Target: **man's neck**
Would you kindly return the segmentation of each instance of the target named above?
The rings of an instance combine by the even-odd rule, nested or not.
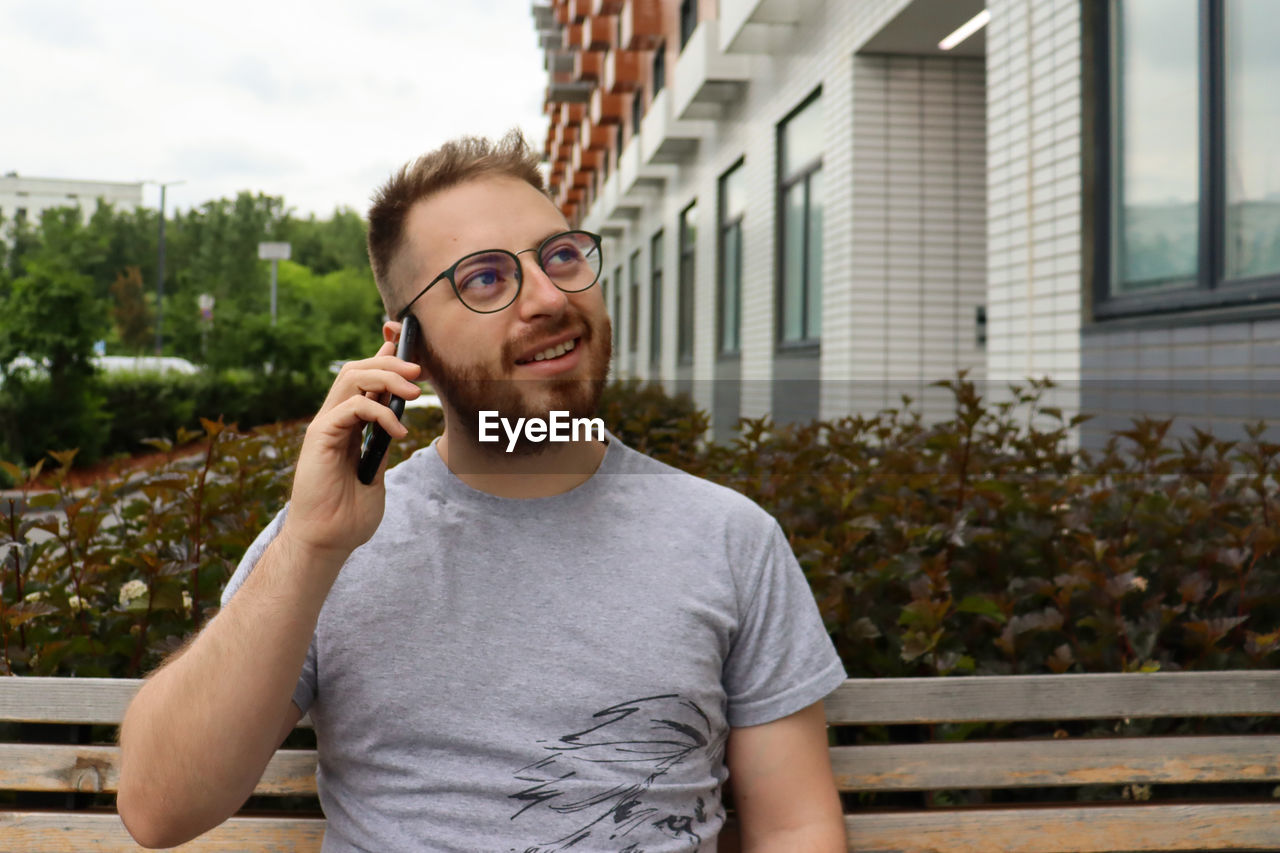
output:
[[[435,446],[447,467],[461,480],[472,488],[503,498],[529,498],[548,497],[568,492],[588,480],[601,465],[607,445],[600,441],[569,442],[546,445],[542,453],[534,455],[507,453],[493,445],[482,447],[463,431],[447,428]]]

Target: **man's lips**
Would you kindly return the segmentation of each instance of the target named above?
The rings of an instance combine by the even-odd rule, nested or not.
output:
[[[553,360],[567,354],[565,348],[569,347],[569,352],[575,351],[582,343],[582,336],[575,333],[556,337],[527,350],[524,354],[516,359],[515,363],[521,366],[545,360]]]
[[[575,343],[573,348],[554,357],[538,360],[523,361],[515,363],[521,373],[527,374],[548,376],[571,371],[578,365],[583,356],[584,346],[581,338],[570,338]]]

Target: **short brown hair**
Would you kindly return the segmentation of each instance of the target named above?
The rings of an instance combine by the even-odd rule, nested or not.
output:
[[[385,307],[389,314],[396,309],[391,274],[393,260],[404,242],[404,226],[409,211],[418,201],[468,180],[487,175],[503,175],[525,181],[544,194],[546,190],[537,155],[518,129],[512,129],[496,142],[484,137],[468,136],[457,138],[401,167],[375,194],[369,211],[367,245],[372,270]]]

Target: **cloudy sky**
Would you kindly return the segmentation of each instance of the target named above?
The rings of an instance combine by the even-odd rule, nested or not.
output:
[[[168,189],[166,205],[186,208],[245,189],[281,196],[300,213],[324,216],[340,205],[365,213],[370,192],[395,167],[456,134],[497,135],[516,125],[539,147],[547,125],[541,109],[546,77],[528,0],[219,0],[215,3],[150,0],[0,0],[0,173],[79,179],[186,181]],[[147,186],[143,202],[157,205],[159,189]]]

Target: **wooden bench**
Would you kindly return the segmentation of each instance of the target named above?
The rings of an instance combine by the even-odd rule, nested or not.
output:
[[[1280,717],[1280,672],[1251,672],[1033,676],[851,680],[827,700],[828,722],[849,732],[838,739],[860,742],[831,748],[835,777],[850,804],[846,817],[853,851],[987,851],[1012,852],[1280,849],[1280,802],[1264,795],[1216,797],[1197,788],[1196,799],[1080,802],[1072,792],[1087,790],[1103,796],[1133,786],[1280,782],[1280,736],[1266,733],[1083,737],[1046,736],[946,741],[926,737],[949,724],[981,723],[1053,726],[1084,720],[1118,722],[1160,718]],[[0,792],[49,792],[73,799],[116,791],[118,751],[109,741],[101,744],[0,743]],[[0,726],[19,722],[109,726],[117,724],[139,680],[0,677]],[[63,807],[0,807],[0,852],[137,850],[110,804],[69,803]],[[185,851],[316,851],[325,826],[321,815],[240,815],[179,849]],[[309,749],[278,750],[255,793],[262,795],[315,795],[315,753]],[[984,791],[980,798],[999,799],[994,793],[1023,788],[1067,791],[1058,803],[1017,803],[935,807],[941,791]],[[876,743],[887,731],[923,742]],[[879,799],[915,800],[884,808]]]

